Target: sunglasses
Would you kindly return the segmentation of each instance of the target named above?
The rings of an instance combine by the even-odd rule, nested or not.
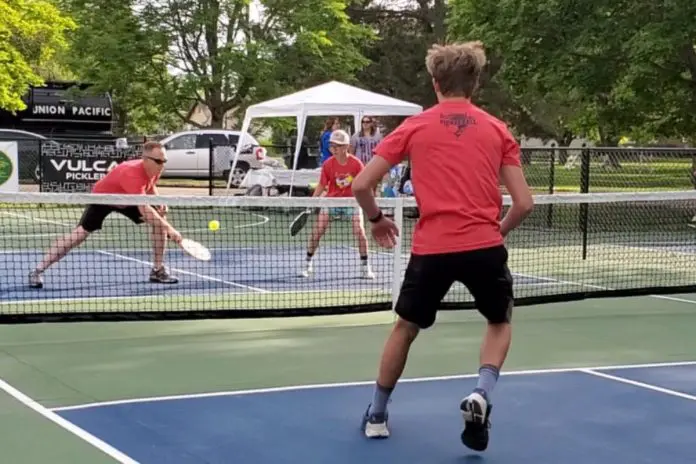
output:
[[[362,124],[369,124],[373,122],[372,120],[364,120],[363,119]]]
[[[164,165],[167,161],[167,159],[160,159],[148,156],[146,158],[154,162],[159,165]]]

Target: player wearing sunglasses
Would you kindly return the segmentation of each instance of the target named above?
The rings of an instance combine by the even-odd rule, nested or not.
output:
[[[90,234],[101,229],[104,221],[111,213],[116,212],[123,215],[136,224],[148,223],[152,226],[153,256],[153,267],[150,274],[149,281],[157,283],[177,283],[178,279],[170,275],[163,263],[165,250],[168,237],[177,243],[182,242],[181,234],[168,223],[166,218],[167,206],[153,207],[149,205],[129,206],[114,206],[102,204],[91,204],[86,207],[78,224],[73,231],[57,239],[51,246],[41,262],[29,275],[29,285],[34,288],[43,288],[43,273],[52,265],[59,261],[70,251],[84,242]],[[119,164],[93,186],[92,193],[99,194],[134,195],[158,195],[156,185],[167,161],[164,147],[159,142],[146,142],[143,147],[141,159],[131,160]]]

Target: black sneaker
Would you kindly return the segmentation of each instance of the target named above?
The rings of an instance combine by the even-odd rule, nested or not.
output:
[[[152,269],[149,280],[152,282],[157,283],[174,284],[178,282],[178,279],[170,275],[163,265],[160,269],[156,270],[157,269]]]
[[[489,440],[490,416],[492,408],[484,396],[475,391],[467,397],[463,399],[460,405],[460,409],[465,422],[465,428],[461,435],[461,440],[464,445],[473,450],[478,451],[482,451],[486,450]]]
[[[42,288],[43,286],[43,281],[41,273],[36,270],[33,270],[29,275],[29,283],[30,287],[35,288]]]

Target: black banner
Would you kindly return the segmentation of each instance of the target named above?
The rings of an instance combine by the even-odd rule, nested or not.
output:
[[[115,145],[88,143],[60,143],[43,143],[41,149],[41,192],[90,192],[94,183],[101,179],[115,166],[121,162],[140,157],[140,145],[117,149]]]

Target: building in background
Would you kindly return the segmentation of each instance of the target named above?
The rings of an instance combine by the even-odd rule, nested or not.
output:
[[[11,129],[18,129],[52,138],[113,137],[114,117],[112,100],[108,93],[91,92],[89,84],[70,82],[62,82],[50,81],[43,86],[30,88],[24,98],[27,108],[14,114],[0,109],[0,128]]]

